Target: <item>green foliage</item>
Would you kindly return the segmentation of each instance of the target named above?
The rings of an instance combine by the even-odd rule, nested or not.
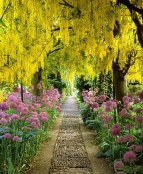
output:
[[[43,80],[44,85],[46,89],[52,87],[52,86],[57,89],[58,89],[59,92],[62,93],[64,88],[68,87],[67,86],[66,84],[62,79],[61,81],[61,76],[60,72],[57,72],[57,74],[52,73],[48,75],[46,79]]]
[[[98,95],[105,94],[108,100],[109,99],[113,96],[113,94],[112,81],[111,76],[111,72],[108,72],[108,74],[105,74],[105,72],[103,73],[102,71],[99,76],[99,78],[97,82],[98,91]]]

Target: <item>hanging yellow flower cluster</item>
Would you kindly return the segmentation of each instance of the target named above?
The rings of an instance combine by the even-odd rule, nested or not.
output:
[[[142,50],[138,42],[134,40],[136,31],[136,28],[131,19],[130,12],[121,6],[116,5],[116,0],[73,0],[12,0],[3,17],[3,22],[8,27],[0,26],[0,81],[7,81],[12,83],[16,81],[21,81],[26,84],[29,84],[33,75],[39,68],[47,67],[46,70],[50,70],[53,63],[62,71],[65,70],[73,77],[75,72],[79,75],[93,76],[100,71],[106,69],[106,71],[112,70],[112,62],[118,57],[118,61],[122,70],[126,64],[129,55],[131,51],[136,52],[136,56],[134,56],[132,61],[135,61],[135,65],[138,77],[141,79],[141,75],[139,76],[141,68],[141,59],[137,59],[142,55]],[[51,52],[55,49],[55,45],[59,40],[62,45],[61,51],[57,51],[56,57],[47,57],[47,53]],[[0,3],[0,14],[2,14],[9,1],[1,0]],[[135,72],[135,67],[129,70]],[[117,35],[115,32],[115,25],[117,28]],[[140,0],[139,1],[141,6],[143,5]],[[135,74],[134,78],[138,78]],[[47,61],[48,58],[51,61]]]

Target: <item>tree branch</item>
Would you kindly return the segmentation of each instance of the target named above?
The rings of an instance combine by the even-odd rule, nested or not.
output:
[[[10,0],[8,4],[4,10],[0,18],[1,21],[3,17],[9,6],[11,2],[11,0]]]
[[[47,57],[51,54],[55,52],[64,48],[63,46],[62,48],[58,48],[54,50],[49,52],[48,54],[47,52]]]
[[[77,10],[78,11],[79,19],[81,15],[81,10],[77,7],[74,6],[70,4],[65,0],[63,0],[64,3],[59,2],[60,5],[63,5]]]
[[[129,52],[127,62],[123,70],[122,69],[122,74],[125,75],[127,74],[130,67],[135,64],[135,58],[134,61],[131,61],[133,60],[131,59],[136,57],[137,53],[137,50],[135,53],[135,50],[133,50]]]
[[[120,3],[126,6],[129,10],[133,10],[137,12],[143,16],[143,9],[141,9],[135,6],[128,1],[130,0],[117,0],[118,2],[119,3]]]

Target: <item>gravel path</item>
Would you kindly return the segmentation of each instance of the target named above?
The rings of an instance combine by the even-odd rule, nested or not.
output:
[[[54,150],[53,158],[52,158],[50,170],[49,174],[92,174],[91,164],[86,151],[81,131],[80,122],[80,116],[78,112],[78,106],[74,97],[68,97],[64,103],[61,114],[63,117],[62,123],[58,134]]]

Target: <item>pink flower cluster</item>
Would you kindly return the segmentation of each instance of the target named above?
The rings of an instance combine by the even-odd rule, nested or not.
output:
[[[129,151],[125,153],[123,157],[124,161],[127,163],[135,162],[136,160],[136,153],[133,152],[133,151]]]
[[[119,137],[117,140],[118,143],[125,143],[129,142],[130,143],[134,141],[134,139],[132,135],[128,134],[129,135],[124,135],[123,137]]]
[[[108,102],[103,102],[102,107],[105,108],[105,112],[112,112],[113,110],[113,109],[117,108],[117,101],[112,99],[110,100],[106,101]]]
[[[112,116],[108,115],[103,115],[102,118],[101,122],[105,124],[109,124],[110,122],[113,118]]]
[[[97,109],[99,106],[98,102],[97,104],[98,101],[101,102],[105,100],[106,98],[106,96],[104,95],[99,96],[101,97],[96,96],[96,90],[98,89],[96,89],[93,91],[84,90],[82,93],[84,102],[86,102],[87,105],[91,104],[92,105],[92,109],[94,110],[98,110]]]
[[[121,161],[116,161],[114,164],[114,169],[119,170],[123,168],[124,168],[124,163]]]
[[[143,152],[143,146],[141,145],[131,145],[129,148],[130,151],[139,152]]]
[[[11,139],[11,137],[14,142],[15,141],[19,141],[20,137],[19,136],[15,136],[12,138],[12,136],[10,133],[5,133],[4,135],[4,139]]]
[[[112,135],[112,136],[116,136],[120,134],[121,133],[121,129],[120,124],[114,124],[112,128],[111,127],[110,131]]]

